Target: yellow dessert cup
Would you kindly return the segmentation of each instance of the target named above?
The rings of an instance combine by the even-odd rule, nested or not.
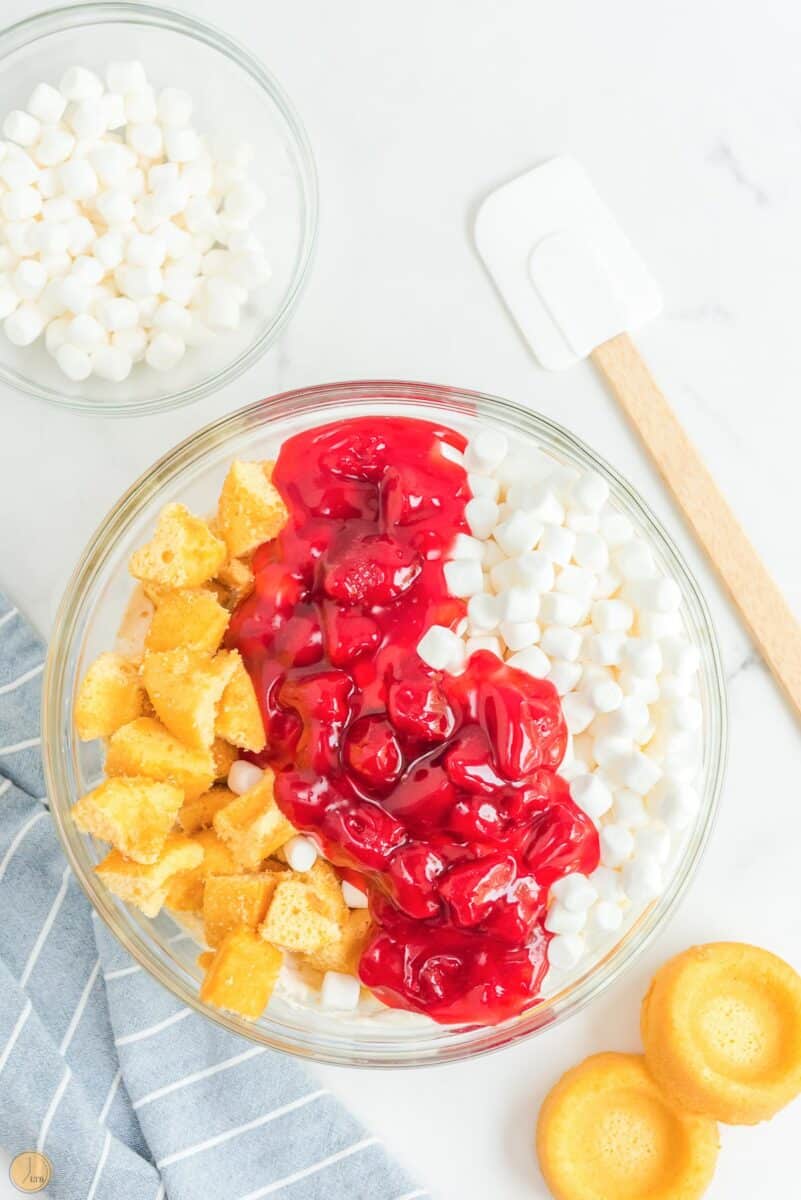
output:
[[[641,1055],[607,1052],[593,1055],[565,1073],[546,1098],[539,1113],[536,1142],[542,1173],[556,1200],[695,1200],[703,1195],[714,1173],[719,1147],[717,1127],[712,1119],[687,1113],[673,1105],[653,1080]]]
[[[655,976],[642,1005],[641,1030],[648,1068],[666,1093],[687,1109],[729,1124],[753,1124],[770,1118],[801,1091],[801,977],[790,965],[768,951],[747,944],[721,942],[691,948],[665,963]]]

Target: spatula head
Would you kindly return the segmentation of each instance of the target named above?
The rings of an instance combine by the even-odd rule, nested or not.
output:
[[[477,248],[506,305],[541,365],[551,370],[562,369],[587,356],[596,346],[621,332],[635,330],[661,311],[661,297],[658,287],[579,164],[569,157],[557,157],[492,192],[482,203],[474,223]]]

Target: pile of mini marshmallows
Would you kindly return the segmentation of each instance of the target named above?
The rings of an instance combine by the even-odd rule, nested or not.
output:
[[[340,1011],[354,1011],[360,1004],[361,986],[357,976],[335,971],[326,971],[323,976],[319,997],[320,1005],[326,1009]],[[318,857],[318,849],[313,840],[302,835],[296,835],[282,847],[287,863],[293,871],[304,872],[311,869]],[[264,774],[260,768],[244,760],[238,760],[230,768],[227,780],[228,788],[238,796],[258,785]],[[341,886],[344,901],[349,909],[363,909],[368,907],[367,894],[344,879]]]
[[[471,535],[457,535],[444,570],[450,593],[467,600],[467,618],[456,631],[435,625],[421,639],[417,652],[431,667],[459,674],[471,653],[484,649],[537,678],[549,678],[559,693],[571,741],[560,773],[569,781],[572,798],[600,829],[601,865],[589,877],[573,873],[552,886],[545,928],[555,935],[549,942],[549,965],[558,972],[574,968],[582,958],[618,937],[625,921],[662,892],[671,865],[700,802],[694,785],[700,770],[702,709],[698,696],[699,650],[688,638],[680,613],[681,593],[676,581],[660,573],[648,544],[609,500],[609,489],[602,477],[570,467],[533,448],[513,454],[501,432],[485,429],[470,441],[464,453],[443,444],[443,454],[466,468],[472,496],[465,509]]]
[[[34,89],[26,109],[10,112],[2,125],[6,141],[0,144],[0,315],[6,336],[14,345],[29,346],[44,332],[46,347],[66,376],[77,383],[93,374],[116,383],[125,379],[138,361],[162,372],[175,366],[190,348],[238,326],[247,295],[270,275],[263,249],[249,227],[264,204],[264,194],[246,177],[252,149],[232,143],[211,149],[191,125],[192,97],[171,86],[156,94],[140,61],[109,63],[103,80],[83,66],[67,70],[57,88],[42,82]]]

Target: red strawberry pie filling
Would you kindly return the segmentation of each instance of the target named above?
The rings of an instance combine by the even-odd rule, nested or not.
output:
[[[227,644],[240,650],[257,691],[269,748],[253,760],[274,767],[277,803],[294,825],[315,838],[326,856],[367,889],[377,929],[360,962],[360,979],[386,1005],[422,1012],[440,1022],[491,1025],[519,1013],[535,1001],[547,967],[545,919],[549,887],[565,874],[593,872],[600,855],[593,822],[574,804],[558,771],[568,741],[559,698],[552,684],[506,665],[488,651],[475,652],[457,677],[431,669],[415,649],[431,625],[458,626],[466,605],[448,594],[442,564],[456,534],[468,530],[463,510],[471,495],[464,469],[442,454],[443,441],[462,450],[466,440],[452,429],[398,417],[349,420],[303,432],[284,443],[272,476],[291,514],[279,537],[262,545],[254,556],[255,589],[233,614]]]

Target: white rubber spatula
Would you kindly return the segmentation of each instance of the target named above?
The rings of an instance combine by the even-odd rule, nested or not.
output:
[[[576,161],[560,156],[491,193],[481,205],[474,227],[478,251],[513,317],[541,365],[551,370],[564,369],[584,357],[590,356],[651,455],[685,517],[717,571],[767,663],[801,719],[801,628],[650,374],[628,334],[659,313],[662,301],[655,282]]]

